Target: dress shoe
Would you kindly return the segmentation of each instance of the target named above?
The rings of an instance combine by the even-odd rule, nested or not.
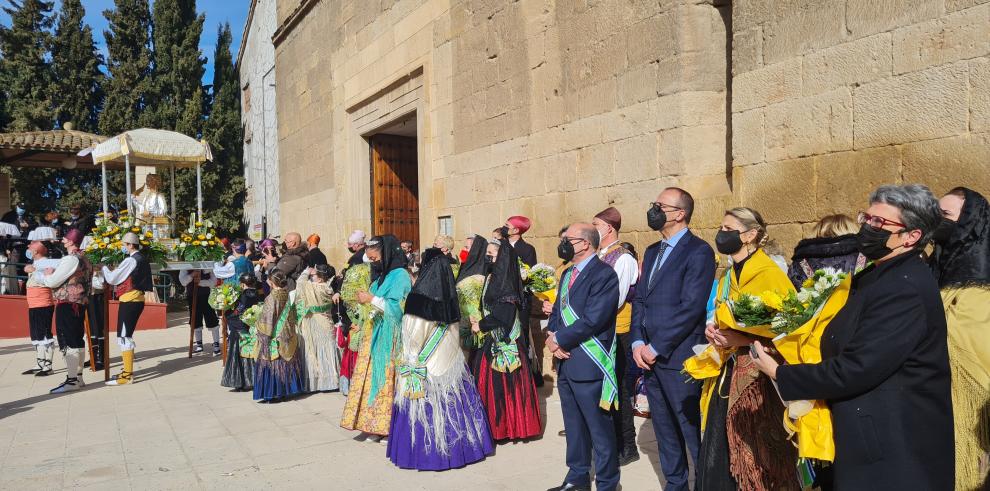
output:
[[[564,482],[561,486],[548,489],[547,491],[591,491],[591,485],[576,485],[569,483]]]
[[[640,456],[637,450],[634,449],[627,452],[622,452],[618,459],[619,467],[624,466],[639,460]]]

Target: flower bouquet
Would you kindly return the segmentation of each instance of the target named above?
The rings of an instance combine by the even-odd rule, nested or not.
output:
[[[370,291],[371,285],[371,272],[370,265],[365,263],[349,267],[346,271],[340,292],[341,298],[346,307],[348,316],[353,322],[349,344],[350,351],[358,351],[362,338],[363,328],[367,323],[372,321],[378,311],[370,304],[360,304],[357,299],[357,293],[363,291]]]
[[[245,358],[256,359],[255,349],[257,344],[257,337],[256,324],[262,312],[262,304],[255,304],[244,312],[240,317],[241,321],[249,328],[248,332],[240,335],[239,340],[239,347],[241,356]]]
[[[532,267],[529,273],[529,282],[528,287],[538,299],[552,303],[556,300],[557,289],[558,283],[555,275],[557,271],[551,266],[544,263],[539,263]]]
[[[240,286],[235,284],[228,284],[226,283],[218,287],[211,290],[208,303],[214,310],[221,311],[228,311],[233,309],[237,302],[241,292]]]
[[[804,283],[799,291],[784,298],[782,308],[774,317],[771,328],[780,334],[772,339],[775,347],[787,363],[818,363],[822,361],[820,341],[828,325],[848,299],[852,278],[850,274],[829,268],[818,270]],[[785,401],[786,411],[785,425],[792,435],[796,435],[799,458],[832,461],[835,454],[830,411],[823,401]]]
[[[461,281],[456,286],[462,319],[459,333],[462,347],[469,349],[481,347],[481,333],[473,333],[471,329],[471,323],[480,321],[483,317],[481,304],[482,300],[485,279],[483,275],[473,275]]]
[[[249,328],[254,327],[257,321],[260,316],[262,308],[262,304],[255,304],[246,310],[240,317],[241,321]]]
[[[181,233],[176,250],[176,254],[179,260],[186,261],[221,261],[224,256],[224,249],[218,238],[210,220],[201,221],[197,219],[197,214],[190,214],[189,227]]]
[[[524,284],[528,284],[529,281],[530,267],[526,264],[519,258],[517,256],[517,261],[519,266],[520,274],[521,279]]]
[[[125,208],[120,214],[120,219],[114,220],[105,217],[103,213],[99,213],[90,234],[92,239],[83,251],[91,263],[105,265],[112,267],[118,265],[127,257],[122,248],[124,235],[130,232],[137,234],[140,238],[141,245],[146,258],[153,264],[166,265],[167,251],[162,244],[154,240],[152,231],[143,229]]]

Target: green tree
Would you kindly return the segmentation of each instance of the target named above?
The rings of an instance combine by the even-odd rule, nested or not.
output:
[[[54,74],[53,93],[55,119],[65,129],[67,121],[73,123],[75,129],[88,132],[97,132],[99,111],[103,102],[102,84],[105,78],[100,69],[103,59],[94,42],[92,28],[84,22],[85,11],[80,0],[62,0],[60,11],[57,18],[51,54],[52,68]],[[55,177],[59,185],[58,206],[60,212],[65,212],[73,203],[79,203],[90,209],[95,208],[101,199],[100,174],[92,169],[58,170]]]
[[[204,196],[204,211],[207,217],[216,223],[218,229],[227,233],[236,234],[243,232],[243,206],[245,195],[245,182],[243,174],[243,139],[241,123],[239,76],[234,64],[231,51],[232,36],[229,22],[219,27],[214,57],[214,71],[212,87],[212,107],[204,128],[204,137],[211,144],[214,161],[206,167],[204,175],[204,189],[209,189],[210,193]]]
[[[48,57],[52,41],[52,3],[38,0],[9,1],[3,9],[10,17],[11,27],[0,27],[0,50],[3,56],[0,60],[0,87],[4,95],[4,112],[8,117],[4,126],[6,131],[26,131],[49,130],[53,128],[54,118],[52,99],[52,70]],[[5,170],[10,175],[14,200],[25,202],[29,212],[36,214],[54,208],[60,187],[57,177],[58,170],[42,169],[16,173]]]
[[[151,73],[151,87],[148,110],[144,112],[142,122],[149,127],[174,130],[197,138],[202,130],[203,116],[205,112],[202,84],[206,60],[201,55],[199,48],[205,16],[197,13],[195,0],[155,0],[153,7],[152,29],[153,51],[153,67]]]
[[[104,106],[99,118],[99,130],[101,134],[109,136],[138,127],[139,116],[144,110],[151,83],[149,76],[151,57],[150,39],[151,17],[147,0],[115,0],[115,9],[103,11],[103,15],[109,20],[109,30],[104,31],[108,54],[107,61],[107,70],[110,78],[105,83],[106,97]]]

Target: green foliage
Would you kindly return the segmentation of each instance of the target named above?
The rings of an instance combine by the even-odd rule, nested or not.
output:
[[[103,100],[102,84],[105,78],[100,69],[104,59],[95,46],[91,27],[84,23],[85,11],[80,0],[62,0],[53,42],[51,56],[54,79],[53,93],[55,117],[60,124],[72,122],[77,130],[89,132],[97,132],[99,111]]]
[[[109,22],[109,30],[104,32],[108,54],[107,63],[107,70],[110,76],[106,83],[106,100],[99,118],[99,130],[101,134],[109,136],[140,127],[138,117],[144,110],[147,97],[151,87],[150,72],[151,55],[150,40],[151,18],[147,0],[115,0],[115,9],[102,12]]]
[[[0,60],[0,85],[4,93],[5,110],[10,119],[5,125],[7,131],[23,131],[50,130],[53,126],[53,115],[51,94],[53,76],[50,63],[47,58],[52,42],[51,28],[53,23],[52,13],[52,2],[37,0],[8,0],[8,5],[2,9],[11,17],[11,27],[0,27],[0,49],[4,57]]]
[[[731,308],[734,317],[738,324],[750,327],[770,324],[774,313],[764,302],[760,296],[743,293],[732,303]]]

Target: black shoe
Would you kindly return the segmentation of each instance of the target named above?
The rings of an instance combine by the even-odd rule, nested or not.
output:
[[[213,356],[217,356],[221,354],[220,344],[218,343],[213,343]]]
[[[618,460],[619,466],[624,466],[639,460],[640,456],[637,450],[633,449],[631,451],[625,452],[620,453]]]
[[[591,491],[591,485],[576,485],[569,483],[564,483],[560,486],[548,489],[547,491]]]
[[[40,370],[35,373],[34,376],[38,377],[42,377],[50,375],[54,372],[50,369],[45,369],[47,370]]]
[[[32,375],[37,373],[41,371],[41,369],[36,367],[24,371],[20,374],[25,375]]]

